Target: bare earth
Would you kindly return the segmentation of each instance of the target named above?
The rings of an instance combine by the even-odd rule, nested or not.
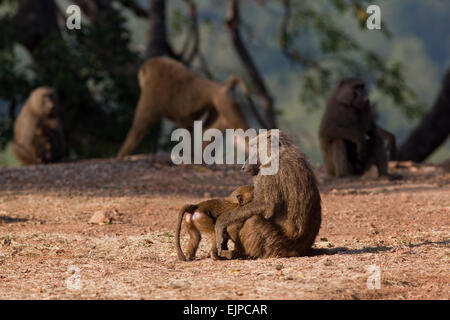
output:
[[[135,156],[125,161],[107,160],[94,160],[55,165],[0,169],[0,299],[381,299],[448,299],[450,291],[450,175],[437,166],[404,166],[393,171],[405,177],[399,181],[369,178],[335,180],[326,178],[320,169],[316,170],[320,185],[323,207],[323,223],[314,247],[325,248],[321,255],[284,259],[214,261],[208,258],[209,241],[203,241],[195,262],[181,262],[177,260],[173,240],[177,211],[183,204],[198,202],[206,198],[225,196],[240,185],[251,183],[251,178],[239,172],[239,167],[172,166],[167,156]],[[113,221],[108,224],[88,224],[89,218],[98,211],[110,213]],[[368,289],[367,279],[377,273],[378,267],[381,275],[380,289]]]

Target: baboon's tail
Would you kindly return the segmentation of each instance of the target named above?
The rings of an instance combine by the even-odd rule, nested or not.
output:
[[[237,74],[232,74],[232,75],[228,77],[226,81],[224,83],[226,87],[234,90],[237,84],[240,84],[241,86],[247,101],[251,109],[259,123],[265,128],[269,128],[267,124],[263,118],[262,120],[262,118],[255,106],[250,94],[247,84],[241,76]]]
[[[175,246],[177,251],[178,259],[182,261],[186,261],[186,258],[181,248],[180,242],[180,238],[181,228],[185,213],[187,212],[192,213],[197,209],[196,205],[189,204],[184,206],[183,206],[179,212],[178,217],[176,229],[175,240]]]

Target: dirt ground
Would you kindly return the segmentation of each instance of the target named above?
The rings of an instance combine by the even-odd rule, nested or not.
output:
[[[136,156],[124,161],[110,160],[94,160],[54,165],[6,168],[0,169],[0,299],[448,299],[450,291],[450,174],[435,166],[403,166],[393,171],[404,176],[404,180],[392,181],[385,179],[327,179],[320,169],[316,169],[322,197],[323,213],[322,226],[314,247],[326,249],[322,255],[280,259],[214,261],[208,258],[208,241],[203,241],[195,262],[181,262],[177,260],[173,238],[177,211],[183,204],[226,195],[240,185],[250,183],[252,179],[240,172],[238,167],[210,166],[173,166],[166,155],[153,156]],[[112,223],[87,224],[95,212],[111,213]]]

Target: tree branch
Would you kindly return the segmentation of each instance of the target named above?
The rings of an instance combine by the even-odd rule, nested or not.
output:
[[[232,43],[246,71],[254,84],[256,93],[261,98],[267,124],[268,124],[271,129],[276,127],[276,121],[273,108],[274,100],[270,94],[258,69],[248,51],[242,39],[239,29],[240,25],[239,8],[237,0],[227,0],[228,9],[227,18],[226,17],[225,25],[230,35]]]
[[[437,148],[443,143],[444,143],[450,134],[450,127],[449,123],[450,115],[450,69],[448,69],[442,81],[442,86],[433,106],[424,117],[414,130],[410,134],[402,144],[398,150],[397,159],[401,161],[410,160],[417,162],[422,162]]]
[[[80,7],[80,8],[89,19],[92,20],[96,18],[98,14],[98,8],[95,2],[94,1],[86,0],[74,0],[73,2]]]
[[[199,51],[200,36],[198,28],[198,19],[196,5],[192,0],[184,0],[188,7],[189,13],[191,20],[191,24],[190,33],[187,38],[180,54],[183,58],[182,59],[185,64],[189,66],[192,62],[196,55],[198,55]],[[194,42],[190,52],[188,52],[189,42],[192,37]]]
[[[202,52],[199,51],[197,55],[200,63],[200,67],[201,71],[205,74],[208,79],[214,80],[215,78],[214,74],[211,71],[204,56]]]
[[[283,17],[280,25],[279,38],[280,46],[282,50],[283,54],[285,54],[290,59],[291,55],[288,48],[289,44],[289,40],[288,29],[289,24],[291,15],[291,5],[290,0],[282,0],[283,8],[284,9],[283,13]]]
[[[17,101],[15,97],[13,97],[10,105],[8,111],[9,120],[13,123],[15,118],[15,113],[17,105]]]
[[[291,0],[282,0],[283,10],[283,17],[280,25],[279,32],[279,42],[282,53],[292,62],[298,63],[308,68],[314,68],[320,71],[324,70],[321,65],[317,61],[303,57],[297,49],[292,48],[291,44],[291,40],[289,34],[289,24],[291,20],[292,3]]]
[[[147,48],[147,58],[166,55],[178,60],[180,60],[179,55],[174,52],[172,48],[167,39],[166,20],[166,5],[165,0],[152,0],[151,3],[150,10],[148,18],[150,21],[150,25],[149,40]]]
[[[126,7],[135,13],[136,16],[143,18],[148,18],[149,14],[149,12],[140,6],[136,1],[132,0],[123,0],[122,2],[121,0],[122,5]]]

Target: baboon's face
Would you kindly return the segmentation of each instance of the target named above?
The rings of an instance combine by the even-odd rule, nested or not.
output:
[[[241,190],[240,189],[236,190],[237,194],[236,193],[236,198],[240,206],[242,206],[246,204],[251,202],[253,199],[253,192],[251,192],[248,190]]]
[[[39,88],[34,91],[31,98],[32,108],[37,115],[42,116],[51,117],[55,115],[56,103],[55,94],[53,88],[44,87],[43,88]]]
[[[241,186],[239,187],[231,193],[229,197],[233,202],[235,201],[241,206],[246,204],[252,201],[253,200],[253,196],[254,188],[253,186],[248,185],[246,186]]]
[[[365,85],[362,83],[358,83],[353,86],[353,101],[352,105],[357,108],[360,109],[365,109],[369,104],[368,94]]]
[[[253,199],[253,193],[244,193],[242,194],[238,194],[236,197],[240,206],[242,206],[248,203],[250,203]]]
[[[249,156],[247,160],[244,164],[242,168],[243,172],[250,173],[253,177],[259,174],[261,168],[263,167],[263,169],[271,168],[273,163],[273,159],[278,156],[280,144],[279,137],[278,133],[272,133],[272,131],[267,131],[269,132],[262,133],[256,137],[249,141]],[[278,158],[276,160],[278,163]],[[278,164],[275,166],[278,167]]]
[[[258,137],[256,137],[249,141],[249,155],[247,159],[242,167],[243,172],[251,174],[252,176],[256,176],[259,172],[261,164],[261,162],[259,158],[258,141]]]
[[[340,81],[338,85],[336,98],[338,102],[354,107],[358,109],[364,109],[369,106],[369,102],[368,93],[365,84],[361,80],[353,78],[345,78]]]
[[[50,91],[42,95],[42,100],[41,104],[43,113],[50,116],[53,115],[54,115],[55,109],[55,97],[53,91]]]
[[[252,176],[256,176],[259,172],[260,167],[260,163],[258,164],[250,164],[248,160],[247,160],[242,167],[242,170],[243,172],[251,174]]]

